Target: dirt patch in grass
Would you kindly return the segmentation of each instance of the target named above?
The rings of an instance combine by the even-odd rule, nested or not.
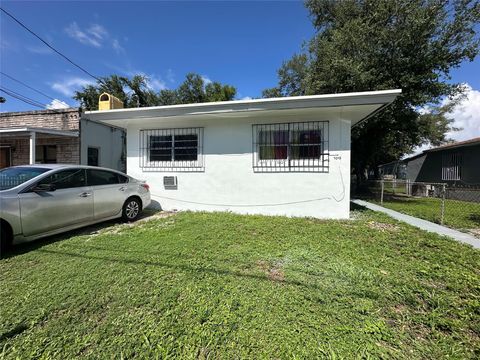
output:
[[[399,226],[393,224],[377,222],[375,221],[368,221],[367,224],[368,227],[372,229],[379,230],[383,232],[395,232],[399,231]]]
[[[139,227],[143,226],[147,223],[156,220],[164,218],[168,218],[173,216],[177,214],[177,212],[171,211],[172,212],[162,211],[160,212],[156,212],[152,214],[147,213],[137,220],[138,221],[114,225],[109,227],[97,230],[93,232],[89,233],[90,237],[95,237],[101,235],[116,235],[121,233],[130,228]]]
[[[468,229],[468,232],[474,236],[478,238],[480,238],[480,228],[475,228],[473,229]]]
[[[285,280],[285,275],[282,269],[283,263],[284,262],[278,261],[271,263],[263,260],[259,260],[256,264],[258,268],[264,272],[271,281],[280,282],[286,281]]]

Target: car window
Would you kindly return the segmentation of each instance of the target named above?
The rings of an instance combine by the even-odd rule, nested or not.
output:
[[[62,189],[71,188],[82,187],[86,185],[86,178],[84,169],[70,169],[66,170],[62,170],[50,175],[43,179],[36,185],[51,184],[55,185],[55,189]]]
[[[118,184],[119,183],[119,179],[116,173],[104,170],[93,170],[89,169],[88,171],[87,169],[87,182],[89,186],[108,185],[114,184]]]
[[[49,171],[51,170],[47,168],[25,167],[11,167],[0,170],[0,191],[9,189],[19,185],[35,177],[40,175],[45,172]]]
[[[117,174],[119,181],[119,183],[127,183],[128,181],[128,177],[126,176],[122,176],[124,175]]]

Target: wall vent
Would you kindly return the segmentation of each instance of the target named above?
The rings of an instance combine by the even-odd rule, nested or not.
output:
[[[164,176],[163,179],[164,188],[167,189],[177,189],[177,177],[175,176]]]

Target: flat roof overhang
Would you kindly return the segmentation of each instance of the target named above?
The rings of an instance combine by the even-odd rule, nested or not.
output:
[[[362,92],[290,97],[260,99],[240,100],[221,102],[200,103],[138,108],[118,109],[95,111],[87,111],[84,116],[88,119],[105,123],[125,128],[130,125],[142,126],[155,121],[161,123],[170,121],[173,117],[177,120],[214,118],[223,119],[274,115],[279,113],[287,115],[304,114],[313,116],[321,112],[332,119],[347,119],[351,121],[352,126],[362,121],[393,101],[401,93],[400,89]]]
[[[17,127],[15,128],[0,128],[0,136],[3,137],[10,136],[8,137],[30,136],[31,133],[42,135],[52,136],[59,137],[57,136],[74,137],[78,137],[78,131],[68,131],[52,129],[45,128],[27,127]]]

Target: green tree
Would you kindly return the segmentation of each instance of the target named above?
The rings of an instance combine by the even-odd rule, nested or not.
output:
[[[178,97],[177,90],[164,89],[159,92],[158,98],[159,96],[159,105],[173,105],[178,104],[180,103],[180,99]]]
[[[98,110],[98,99],[101,93],[106,92],[115,96],[121,100],[126,108],[193,103],[226,101],[234,99],[236,92],[235,87],[228,85],[223,85],[218,82],[214,82],[206,84],[201,76],[193,73],[189,73],[182,84],[176,89],[162,89],[158,93],[152,90],[148,83],[149,79],[143,75],[136,75],[131,78],[123,77],[116,75],[112,75],[108,77],[103,77],[97,84],[85,86],[81,91],[77,91],[74,96],[75,100],[79,101],[82,107],[87,110]]]
[[[444,97],[454,97],[462,93],[463,85],[450,82],[450,72],[464,61],[472,61],[479,52],[479,37],[475,30],[480,20],[480,5],[478,0],[309,0],[305,2],[311,16],[316,32],[302,53],[283,63],[278,72],[279,82],[277,87],[265,90],[263,95],[278,94],[282,96],[332,93],[402,88],[402,94],[390,107],[352,130],[352,164],[358,175],[363,175],[366,169],[376,169],[376,165],[396,159],[411,152],[415,147],[426,143],[439,144],[447,140],[445,134],[451,129],[451,121],[439,104]],[[428,116],[422,115],[420,110],[428,105],[432,111]]]

